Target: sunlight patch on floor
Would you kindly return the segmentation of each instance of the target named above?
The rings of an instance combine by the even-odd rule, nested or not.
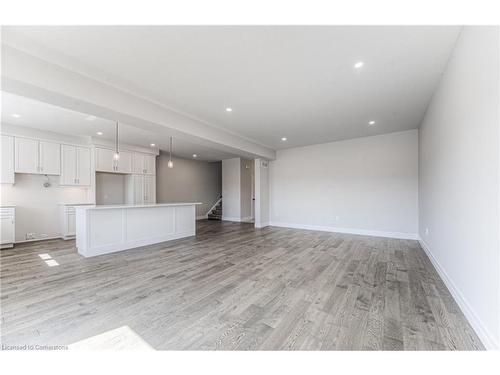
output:
[[[154,348],[145,341],[135,332],[129,326],[124,326],[81,340],[69,345],[69,349],[84,350],[154,350]]]

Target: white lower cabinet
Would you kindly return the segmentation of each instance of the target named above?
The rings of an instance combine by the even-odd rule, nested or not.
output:
[[[59,204],[60,216],[60,227],[61,237],[65,240],[74,239],[76,234],[76,217],[75,206],[88,205],[86,204]]]
[[[12,206],[8,207],[0,207],[0,226],[1,230],[0,237],[0,248],[13,247],[15,240],[15,207]]]
[[[156,203],[156,179],[154,175],[141,175],[136,174],[127,176],[126,183],[126,204],[149,204]]]

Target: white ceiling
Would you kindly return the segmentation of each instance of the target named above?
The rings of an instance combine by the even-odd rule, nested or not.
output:
[[[431,96],[443,70],[461,28],[452,26],[155,26],[39,26],[33,27],[2,27],[2,38],[4,42],[24,49],[46,59],[125,89],[275,149],[312,144],[416,128],[420,123]],[[358,60],[365,64],[360,70],[353,67]],[[377,121],[375,126],[366,125],[371,120]],[[231,113],[225,111],[226,106],[234,109]],[[280,142],[283,136],[288,138],[288,142]]]
[[[20,126],[67,135],[85,137],[94,137],[98,140],[100,139],[114,141],[115,133],[115,123],[109,120],[95,117],[89,122],[88,115],[8,93],[1,91],[1,123]],[[151,142],[162,150],[169,150],[169,137],[162,137],[133,126],[125,124],[120,124],[119,131],[119,139],[121,143],[144,147],[150,147]],[[192,154],[197,154],[197,160],[214,161],[230,158],[236,156],[191,143],[178,138],[174,138],[173,149],[175,155],[186,158],[192,158]],[[97,135],[96,132],[102,132],[102,135]],[[21,117],[15,117],[11,115],[18,115]]]

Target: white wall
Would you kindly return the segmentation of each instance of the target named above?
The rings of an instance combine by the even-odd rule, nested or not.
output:
[[[222,160],[222,184],[223,206],[223,220],[240,221],[241,217],[241,162],[240,158],[234,158],[230,159]]]
[[[15,185],[0,184],[1,194],[1,204],[16,204],[16,242],[25,241],[27,233],[34,233],[34,239],[40,239],[56,237],[60,237],[59,212],[59,203],[89,203],[92,199],[92,192],[90,188],[67,187],[59,187],[60,176],[49,176],[51,187],[47,188],[43,187],[46,177],[41,175],[21,174],[15,173]],[[0,128],[2,133],[13,135],[32,137],[60,142],[85,145],[89,141],[84,137],[76,137],[3,123]]]
[[[56,237],[60,237],[59,210],[58,203],[87,203],[87,189],[74,187],[59,187],[59,176],[49,176],[49,180],[52,186],[48,188],[43,187],[43,183],[47,180],[45,176],[41,175],[21,174],[15,174],[15,185],[1,184],[1,200],[2,204],[12,204],[16,205],[16,242],[18,242],[26,240],[26,233],[35,233],[35,239],[40,239]]]
[[[499,206],[499,27],[465,27],[459,38],[447,68],[429,106],[420,130],[420,171],[419,175],[420,195],[420,234],[425,248],[469,320],[488,347],[498,347],[499,337],[499,220],[498,216]]]
[[[406,238],[416,238],[418,223],[418,134],[417,129],[377,136],[361,138],[277,151],[277,160],[270,162],[271,220],[271,225],[285,226]]]
[[[215,203],[222,190],[222,183],[221,162],[209,162],[173,157],[174,168],[167,168],[168,158],[168,154],[162,153],[157,159],[156,168],[156,183],[157,203],[182,202],[200,202],[203,204],[196,207],[196,215],[200,217],[207,214],[207,212]]]
[[[267,160],[259,159],[255,159],[255,163],[254,167],[255,173],[255,227],[260,228],[270,225],[269,224],[269,163]]]

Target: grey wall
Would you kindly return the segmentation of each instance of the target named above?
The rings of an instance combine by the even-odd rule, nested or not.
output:
[[[499,347],[500,292],[499,283],[499,149],[499,27],[465,27],[458,40],[446,70],[430,104],[420,129],[419,212],[419,232],[424,245],[470,322],[488,347]]]
[[[120,174],[110,173],[96,172],[96,204],[102,205],[117,204],[125,204],[125,175]]]
[[[167,168],[168,154],[162,152],[157,158],[156,165],[156,181],[157,203],[180,202],[202,202],[202,205],[197,206],[197,216],[205,215],[210,208],[215,203],[217,196],[222,192],[222,181],[221,162],[205,162],[196,160],[173,157],[174,169]]]
[[[277,159],[270,162],[271,225],[360,233],[406,238],[417,238],[418,220],[418,130],[407,131],[276,151]]]

